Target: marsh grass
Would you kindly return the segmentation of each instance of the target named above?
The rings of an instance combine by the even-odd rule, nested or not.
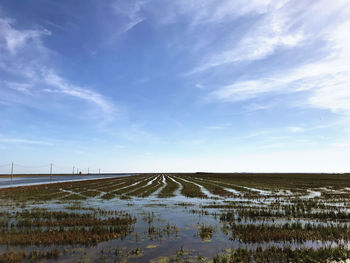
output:
[[[168,177],[170,176],[166,176],[166,185],[164,189],[162,189],[162,190],[158,195],[159,198],[167,198],[175,196],[175,192],[179,187],[180,186]]]
[[[182,184],[183,187],[181,191],[181,194],[187,197],[192,197],[207,198],[207,197],[201,190],[198,186],[190,182],[187,182],[183,180],[178,177],[176,177],[176,181],[177,181]]]
[[[199,236],[202,240],[207,241],[209,241],[212,237],[216,230],[213,226],[207,225],[200,225],[199,232]]]
[[[302,248],[292,249],[289,247],[284,248],[276,247],[271,247],[266,249],[262,249],[262,247],[258,247],[258,248],[254,250],[250,250],[241,248],[234,250],[227,254],[218,254],[213,257],[213,263],[234,263],[238,262],[253,263],[259,262],[260,263],[297,263],[328,262],[332,260],[347,260],[350,256],[350,251],[346,249],[340,247],[334,248],[329,247],[316,249],[308,248],[310,249]]]
[[[25,260],[27,260],[31,262],[36,262],[42,260],[48,260],[53,259],[57,260],[60,255],[61,254],[57,248],[52,250],[46,251],[33,250],[30,252],[21,251],[19,252],[11,252],[0,254],[0,262],[2,263],[17,262],[21,262]]]
[[[265,243],[263,248],[249,250],[244,248],[233,250],[228,254],[221,254],[214,257],[214,262],[322,262],[345,259],[349,256],[349,251],[340,245],[350,243],[350,189],[350,175],[277,174],[215,174],[197,173],[195,174],[146,174],[120,178],[111,178],[78,182],[71,182],[3,189],[0,189],[0,245],[11,248],[0,256],[0,262],[38,261],[55,260],[54,253],[48,253],[52,246],[58,248],[57,258],[68,247],[82,248],[105,244],[112,244],[103,241],[119,242],[126,237],[130,236],[124,244],[129,248],[119,251],[102,248],[94,260],[124,262],[133,257],[140,261],[151,249],[141,251],[147,247],[141,245],[146,241],[167,242],[176,241],[201,238],[206,241],[211,239],[216,230],[224,233],[215,235],[220,241],[254,248]],[[189,258],[187,250],[181,249],[174,255],[163,258],[164,262],[182,262],[186,260],[197,262],[204,259],[198,256]],[[122,205],[124,209],[130,211],[140,218],[142,229],[136,229],[135,235],[130,235],[135,227],[140,227],[133,215],[125,212],[97,209],[99,204],[109,207]],[[187,229],[181,222],[190,218],[198,220],[199,229]],[[207,198],[198,185],[202,186],[211,193],[220,197],[215,200]],[[173,202],[173,198],[180,185],[182,197]],[[226,191],[225,188],[240,191],[239,195]],[[136,241],[141,246],[138,251],[131,243]],[[315,245],[314,249],[305,248],[310,242]],[[174,215],[174,220],[179,220],[180,225],[169,216],[168,212]],[[85,253],[80,261],[89,261]],[[151,250],[158,253],[162,245]],[[179,229],[185,229],[185,234],[179,234]],[[328,243],[332,243],[333,248],[325,248]],[[258,189],[270,191],[262,194]],[[161,182],[164,175],[166,186]],[[183,213],[184,219],[175,212]],[[23,246],[24,254],[18,249]],[[207,243],[199,242],[204,247]],[[211,225],[202,224],[209,221]],[[140,198],[152,196],[144,200]],[[51,208],[51,204],[58,205]],[[34,208],[43,206],[48,208]]]
[[[301,243],[309,240],[318,241],[332,241],[338,243],[350,239],[350,229],[345,225],[328,224],[327,226],[308,223],[304,225],[300,223],[287,223],[282,225],[260,224],[240,224],[233,223],[224,226],[223,233],[231,233],[230,240],[238,240],[247,243],[257,243],[273,241],[278,242],[282,241],[287,242],[297,242]]]
[[[190,181],[194,182],[202,186],[208,190],[211,193],[215,195],[223,196],[224,197],[229,197],[234,195],[232,193],[227,191],[221,186],[220,185],[211,183],[203,180],[193,179],[195,178],[190,178],[189,182]]]
[[[89,246],[94,245],[102,241],[124,237],[133,231],[133,226],[137,220],[127,213],[116,211],[108,211],[96,209],[89,213],[80,213],[57,211],[49,211],[45,209],[34,209],[30,211],[26,210],[10,214],[7,221],[3,221],[0,227],[0,244],[13,245],[41,245],[48,246],[57,244],[61,245],[68,244],[80,244]]]
[[[160,176],[159,175],[158,179],[153,182],[154,183],[144,188],[142,188],[141,192],[139,192],[137,196],[142,197],[147,197],[154,193],[155,192],[160,188],[162,187],[162,177]]]

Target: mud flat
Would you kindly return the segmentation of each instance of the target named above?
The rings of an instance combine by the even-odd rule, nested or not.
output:
[[[227,174],[195,173],[193,174],[144,174],[54,183],[2,188],[0,194],[0,262],[203,262],[346,262],[350,257],[350,174]]]

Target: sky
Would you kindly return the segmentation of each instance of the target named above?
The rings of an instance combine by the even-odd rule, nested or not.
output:
[[[55,1],[51,0],[23,1],[1,0],[0,5],[0,173],[9,172],[11,162],[15,162],[15,172],[45,172],[53,162],[54,172],[71,172],[73,165],[83,171],[120,172],[167,172],[180,171],[255,172],[350,172],[350,1],[278,0],[175,0],[98,0]]]

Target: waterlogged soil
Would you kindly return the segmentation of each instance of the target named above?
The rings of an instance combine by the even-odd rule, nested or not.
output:
[[[255,262],[269,262],[269,254],[277,251],[290,262],[312,262],[310,258],[300,258],[307,254],[313,254],[312,260],[346,260],[350,246],[350,175],[321,175],[321,182],[315,183],[316,175],[283,175],[199,174],[143,174],[123,177],[73,182],[62,182],[45,185],[24,186],[0,189],[0,262],[30,262],[34,261],[65,262],[237,262],[247,254],[251,259],[257,254],[261,259],[266,256],[266,261],[251,261]],[[295,251],[299,258],[290,258],[290,251]],[[322,249],[328,249],[326,254]]]

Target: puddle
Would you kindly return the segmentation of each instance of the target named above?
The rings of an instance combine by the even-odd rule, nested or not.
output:
[[[299,198],[306,199],[310,199],[318,197],[321,197],[321,192],[312,190],[308,190],[306,191],[310,194],[303,196],[302,196]]]

